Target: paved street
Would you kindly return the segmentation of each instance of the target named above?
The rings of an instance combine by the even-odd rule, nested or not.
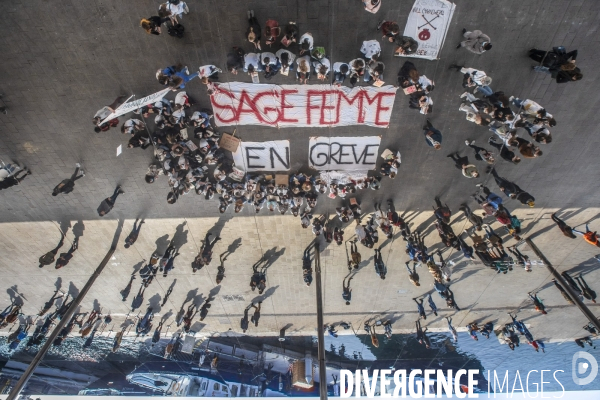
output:
[[[116,129],[96,135],[90,122],[95,112],[121,94],[134,94],[139,98],[159,90],[154,71],[180,61],[194,71],[199,65],[216,64],[224,68],[226,52],[234,45],[251,52],[251,45],[244,41],[247,8],[253,9],[259,20],[297,21],[301,33],[311,31],[317,45],[324,45],[332,62],[357,58],[362,41],[381,37],[375,29],[381,18],[398,21],[402,30],[413,2],[385,1],[377,16],[363,11],[359,1],[189,1],[190,13],[183,18],[187,36],[180,40],[166,35],[147,35],[138,25],[141,18],[156,14],[157,2],[143,0],[90,2],[10,1],[2,15],[0,91],[10,112],[0,115],[0,160],[24,163],[33,173],[21,185],[0,192],[2,291],[8,292],[0,304],[9,304],[9,296],[22,292],[25,314],[34,314],[51,295],[58,279],[63,290],[79,291],[108,249],[119,220],[125,220],[118,251],[84,302],[81,310],[90,312],[94,304],[124,320],[140,283],[138,277],[126,302],[119,293],[154,250],[164,251],[171,238],[181,248],[175,270],[146,289],[144,307],[150,304],[172,319],[186,298],[199,304],[214,287],[218,256],[209,267],[192,274],[190,265],[207,230],[222,232],[214,254],[221,254],[239,237],[242,243],[226,261],[227,272],[206,321],[194,327],[202,332],[238,331],[243,308],[259,295],[248,288],[251,267],[265,252],[272,258],[260,325],[248,333],[272,333],[291,323],[290,332],[312,333],[316,326],[314,288],[302,283],[301,254],[314,237],[295,218],[245,210],[234,217],[232,208],[220,218],[216,203],[191,194],[171,206],[166,203],[168,188],[165,177],[150,186],[142,179],[152,158],[151,150],[127,149],[116,158],[116,148],[129,140]],[[558,209],[572,227],[590,221],[592,229],[599,229],[598,115],[598,78],[600,2],[592,1],[459,1],[439,61],[412,60],[420,71],[435,81],[433,124],[444,133],[443,149],[437,153],[424,143],[421,127],[426,117],[408,108],[408,98],[398,93],[389,130],[360,126],[321,129],[238,126],[238,134],[246,141],[286,139],[291,141],[293,170],[307,171],[308,136],[382,136],[381,148],[400,149],[403,162],[396,180],[383,179],[381,191],[359,193],[364,212],[372,212],[372,203],[392,198],[398,210],[407,212],[413,225],[428,233],[426,244],[440,247],[432,221],[433,196],[439,195],[455,212],[454,231],[460,232],[465,222],[458,205],[469,201],[477,182],[488,182],[488,177],[466,180],[445,156],[454,150],[466,153],[464,141],[470,138],[482,146],[493,133],[467,121],[459,110],[462,76],[447,67],[453,63],[480,68],[493,78],[492,88],[517,97],[534,99],[554,115],[559,124],[552,129],[553,143],[543,146],[544,156],[513,166],[499,159],[496,170],[535,196],[537,205],[532,209],[510,200],[506,205],[522,219],[525,236],[531,235],[560,271],[574,269],[584,273],[590,286],[600,291],[595,248],[580,240],[566,239],[548,218]],[[541,339],[566,339],[584,335],[584,317],[551,286],[548,270],[538,265],[531,274],[519,269],[500,276],[478,263],[466,262],[456,254],[452,289],[461,308],[454,325],[461,326],[474,320],[508,322],[507,312],[526,307],[521,313],[535,336]],[[325,322],[349,321],[359,330],[364,320],[380,316],[396,319],[394,330],[411,329],[417,314],[412,298],[433,290],[431,275],[422,268],[420,289],[410,285],[405,268],[404,242],[398,237],[382,246],[390,273],[384,282],[374,274],[372,259],[367,260],[352,282],[354,300],[348,308],[342,300],[340,284],[347,271],[345,249],[334,244],[323,249]],[[578,65],[584,73],[583,81],[559,86],[546,75],[531,72],[528,48],[549,48],[556,45],[579,50]],[[38,268],[37,258],[57,245],[60,228],[82,236],[76,256],[65,269]],[[482,30],[492,38],[493,49],[480,57],[456,48],[463,28]],[[51,197],[53,187],[72,173],[76,162],[83,162],[86,174],[70,195]],[[382,43],[386,82],[391,84],[405,59],[392,57],[392,44]],[[111,194],[117,183],[126,191],[110,214],[100,221],[96,209],[101,200]],[[147,218],[135,247],[124,250],[123,241],[136,217]],[[196,79],[185,87],[201,108],[210,105],[204,86]],[[540,296],[551,311],[545,317],[534,312],[527,298],[528,291],[541,289]],[[445,329],[444,315],[452,314],[434,293],[441,316],[426,319],[433,328]],[[332,214],[341,201],[321,197],[316,212]],[[249,76],[223,73],[222,81],[250,81]],[[175,278],[175,290],[164,307],[157,306]],[[295,83],[292,77],[275,76],[271,83]],[[362,247],[364,261],[373,254]],[[492,178],[489,187],[498,192]],[[348,239],[354,228],[346,227]]]

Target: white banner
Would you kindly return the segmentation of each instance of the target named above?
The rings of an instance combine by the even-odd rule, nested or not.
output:
[[[374,169],[376,165],[381,136],[370,136],[368,137],[311,137],[309,141],[309,166],[318,170],[364,171]]]
[[[101,122],[102,125],[106,122],[140,108],[145,105],[152,104],[162,99],[171,89],[167,88],[138,100],[127,102],[118,107],[115,111]]]
[[[277,140],[279,141],[256,142],[241,142],[236,152],[232,153],[235,166],[247,172],[258,171],[286,171],[290,169],[290,148],[288,140]]]
[[[444,43],[445,39],[455,7],[454,3],[444,0],[416,0],[409,15],[403,36],[408,36],[414,38],[419,44],[417,51],[407,57],[423,58],[432,60],[438,58],[438,54]]]
[[[381,87],[340,87],[329,85],[279,85],[232,82],[218,84],[218,89],[211,97],[216,126],[243,125],[267,125],[277,127],[323,127],[357,125],[365,125],[384,128],[388,127],[394,103],[397,88],[389,85]]]

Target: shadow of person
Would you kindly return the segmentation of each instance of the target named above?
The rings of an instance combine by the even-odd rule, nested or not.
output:
[[[82,237],[84,234],[85,226],[82,220],[78,220],[76,224],[73,226],[72,231],[75,237]]]
[[[277,289],[278,289],[279,285],[271,287],[265,290],[265,292],[261,295],[256,297],[251,301],[254,303],[263,302],[274,294]]]
[[[100,312],[101,310],[101,306],[98,300],[99,299],[94,299],[93,304],[93,310],[97,312]]]
[[[54,285],[56,290],[57,290],[57,291],[61,289],[62,285],[62,278],[60,277],[58,277]]]
[[[196,297],[197,296],[198,288],[196,288],[189,291],[188,292],[184,301],[184,304],[190,301]]]
[[[198,321],[197,321],[191,326],[190,330],[194,332],[198,332],[202,330],[202,329],[207,325]]]
[[[235,239],[228,247],[226,251],[220,255],[223,256],[225,258],[229,257],[229,255],[233,254],[240,246],[241,248],[242,237]]]
[[[70,281],[69,284],[68,294],[74,299],[78,296],[80,292],[78,288],[74,285],[72,281]]]
[[[6,290],[6,291],[10,298],[11,302],[12,303],[16,305],[21,306],[24,304],[24,300],[27,300],[22,294],[18,292],[18,287],[19,286],[15,285]]]
[[[177,249],[178,249],[188,242],[187,236],[189,231],[187,229],[183,230],[188,222],[184,221],[176,227],[176,230],[171,241]]]
[[[162,298],[160,294],[157,293],[148,299],[148,304],[152,309],[154,313],[158,313],[162,310],[161,303]]]
[[[172,309],[168,309],[170,310],[161,317],[161,322],[165,322],[170,318],[173,316],[173,311]]]
[[[219,285],[210,290],[208,297],[209,299],[213,299],[217,296],[221,289],[221,285]]]
[[[278,252],[277,247],[273,247],[272,249],[267,250],[264,254],[262,258],[263,259],[265,263],[262,268],[263,272],[267,270],[270,266],[274,264],[275,261],[281,256],[285,253],[286,248],[285,247],[281,248]]]
[[[71,220],[66,218],[59,221],[58,220],[59,227],[61,232],[66,235],[66,234],[71,227]]]
[[[157,239],[155,242],[156,248],[155,253],[158,255],[163,255],[165,252],[169,244],[169,239],[168,241],[169,236],[170,235],[166,234]]]

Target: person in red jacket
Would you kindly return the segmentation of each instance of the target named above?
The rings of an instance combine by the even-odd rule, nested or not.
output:
[[[595,246],[600,247],[600,244],[598,236],[596,231],[590,231],[589,228],[588,224],[586,222],[586,232],[579,231],[575,229],[571,229],[574,233],[582,235],[585,241]]]

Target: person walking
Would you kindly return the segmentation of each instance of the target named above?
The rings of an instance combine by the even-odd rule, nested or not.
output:
[[[346,305],[350,305],[351,299],[351,294],[352,290],[350,287],[350,281],[352,280],[353,276],[354,275],[349,275],[344,278],[343,283],[343,291],[342,296],[346,303]]]
[[[431,293],[429,293],[428,296],[428,304],[435,316],[438,316],[437,311],[438,311],[437,307],[434,302],[431,296]]]
[[[423,304],[423,299],[421,299],[413,298],[413,299],[417,305],[419,315],[422,319],[426,320],[426,315],[425,310]]]
[[[375,253],[374,257],[375,271],[383,281],[386,277],[387,269],[384,263],[381,255],[380,248],[376,248],[375,250],[374,248]]]
[[[350,253],[350,259],[348,267],[349,270],[351,270],[353,266],[357,270],[361,261],[361,255],[358,251],[357,245],[356,244],[356,240],[350,242],[351,246]]]
[[[260,318],[260,314],[262,301],[259,301],[256,306],[253,302],[251,305],[255,310],[251,318],[251,322],[254,323],[255,327],[258,327],[259,320]]]
[[[119,194],[122,194],[126,193],[122,190],[120,185],[115,188],[115,189],[114,193],[109,197],[103,200],[97,210],[99,216],[102,217],[109,213],[111,211],[115,204],[117,198]]]
[[[52,250],[48,252],[39,258],[39,268],[42,268],[47,265],[51,265],[55,261],[55,257],[59,249],[63,246],[65,237],[65,234],[61,232],[61,238],[57,246]]]
[[[533,208],[535,205],[535,199],[532,195],[527,192],[523,190],[515,183],[511,182],[506,179],[499,176],[494,168],[492,168],[491,173],[493,176],[495,181],[499,187],[502,192],[511,199],[515,199],[521,202],[521,204],[526,205]]]
[[[138,219],[136,218],[134,222],[132,231],[130,233],[125,240],[125,244],[124,246],[125,248],[129,248],[131,246],[136,242],[140,232],[142,224],[146,222],[143,219],[138,225]]]
[[[539,298],[536,293],[529,292],[528,294],[529,298],[533,301],[536,312],[537,311],[543,314],[544,315],[548,313],[545,311],[545,307],[543,303]]]
[[[492,48],[491,40],[489,36],[484,34],[480,30],[468,31],[463,28],[463,36],[465,40],[459,43],[456,47],[458,49],[463,47],[475,54],[482,54]]]
[[[600,244],[598,236],[596,231],[590,231],[589,228],[588,223],[585,224],[586,229],[586,233],[575,229],[572,229],[573,233],[575,233],[583,236],[584,240],[590,244],[595,246],[600,247]]]
[[[464,213],[467,220],[472,224],[474,229],[478,231],[482,230],[483,219],[479,216],[477,214],[473,213],[469,206],[467,204],[463,203],[460,207],[459,209]]]
[[[552,220],[556,223],[561,231],[564,235],[565,236],[574,239],[576,238],[575,234],[573,233],[573,229],[562,220],[557,217],[555,212],[551,216]]]
[[[441,149],[442,139],[442,133],[438,130],[434,128],[428,118],[426,123],[423,127],[423,133],[425,137],[425,140],[428,146],[432,147],[436,150]]]
[[[452,322],[452,318],[450,317],[445,317],[447,321],[448,327],[448,329],[451,334],[453,338],[453,340],[456,344],[458,341],[458,337],[456,329],[453,327]]]
[[[577,277],[576,275],[575,279],[579,285],[580,289],[581,287],[582,294],[585,298],[593,302],[594,303],[596,303],[596,300],[595,300],[597,296],[595,291],[590,288],[587,283],[584,279],[581,273]]]
[[[460,157],[458,152],[447,155],[447,157],[452,159],[455,163],[455,167],[461,170],[463,175],[468,178],[476,178],[479,176],[479,172],[474,164],[469,164],[468,156]]]
[[[81,169],[81,165],[78,162],[76,165],[76,169],[71,178],[62,181],[53,189],[52,196],[56,196],[59,194],[67,194],[72,192],[74,188],[76,180],[81,178],[81,177],[85,176],[83,169]]]
[[[488,164],[494,164],[495,160],[493,153],[492,153],[486,149],[475,145],[475,140],[472,141],[467,139],[465,142],[466,145],[474,150],[475,155],[475,159],[479,161],[484,161]]]
[[[240,326],[243,332],[244,333],[245,333],[249,326],[249,319],[248,312],[252,305],[249,305],[251,306],[247,306],[244,310],[244,313],[240,323]]]
[[[75,237],[71,247],[70,248],[67,253],[61,253],[55,264],[55,269],[59,269],[67,265],[72,258],[73,258],[73,253],[77,250],[78,246],[79,237]]]
[[[415,286],[420,286],[419,277],[418,273],[416,271],[416,266],[418,265],[416,261],[413,261],[413,267],[411,271],[409,260],[405,264],[408,272],[409,274],[409,279],[411,283]]]
[[[495,136],[489,137],[488,143],[493,147],[500,151],[500,157],[506,161],[510,162],[516,165],[521,161],[520,157],[513,152],[505,143],[495,143]]]

